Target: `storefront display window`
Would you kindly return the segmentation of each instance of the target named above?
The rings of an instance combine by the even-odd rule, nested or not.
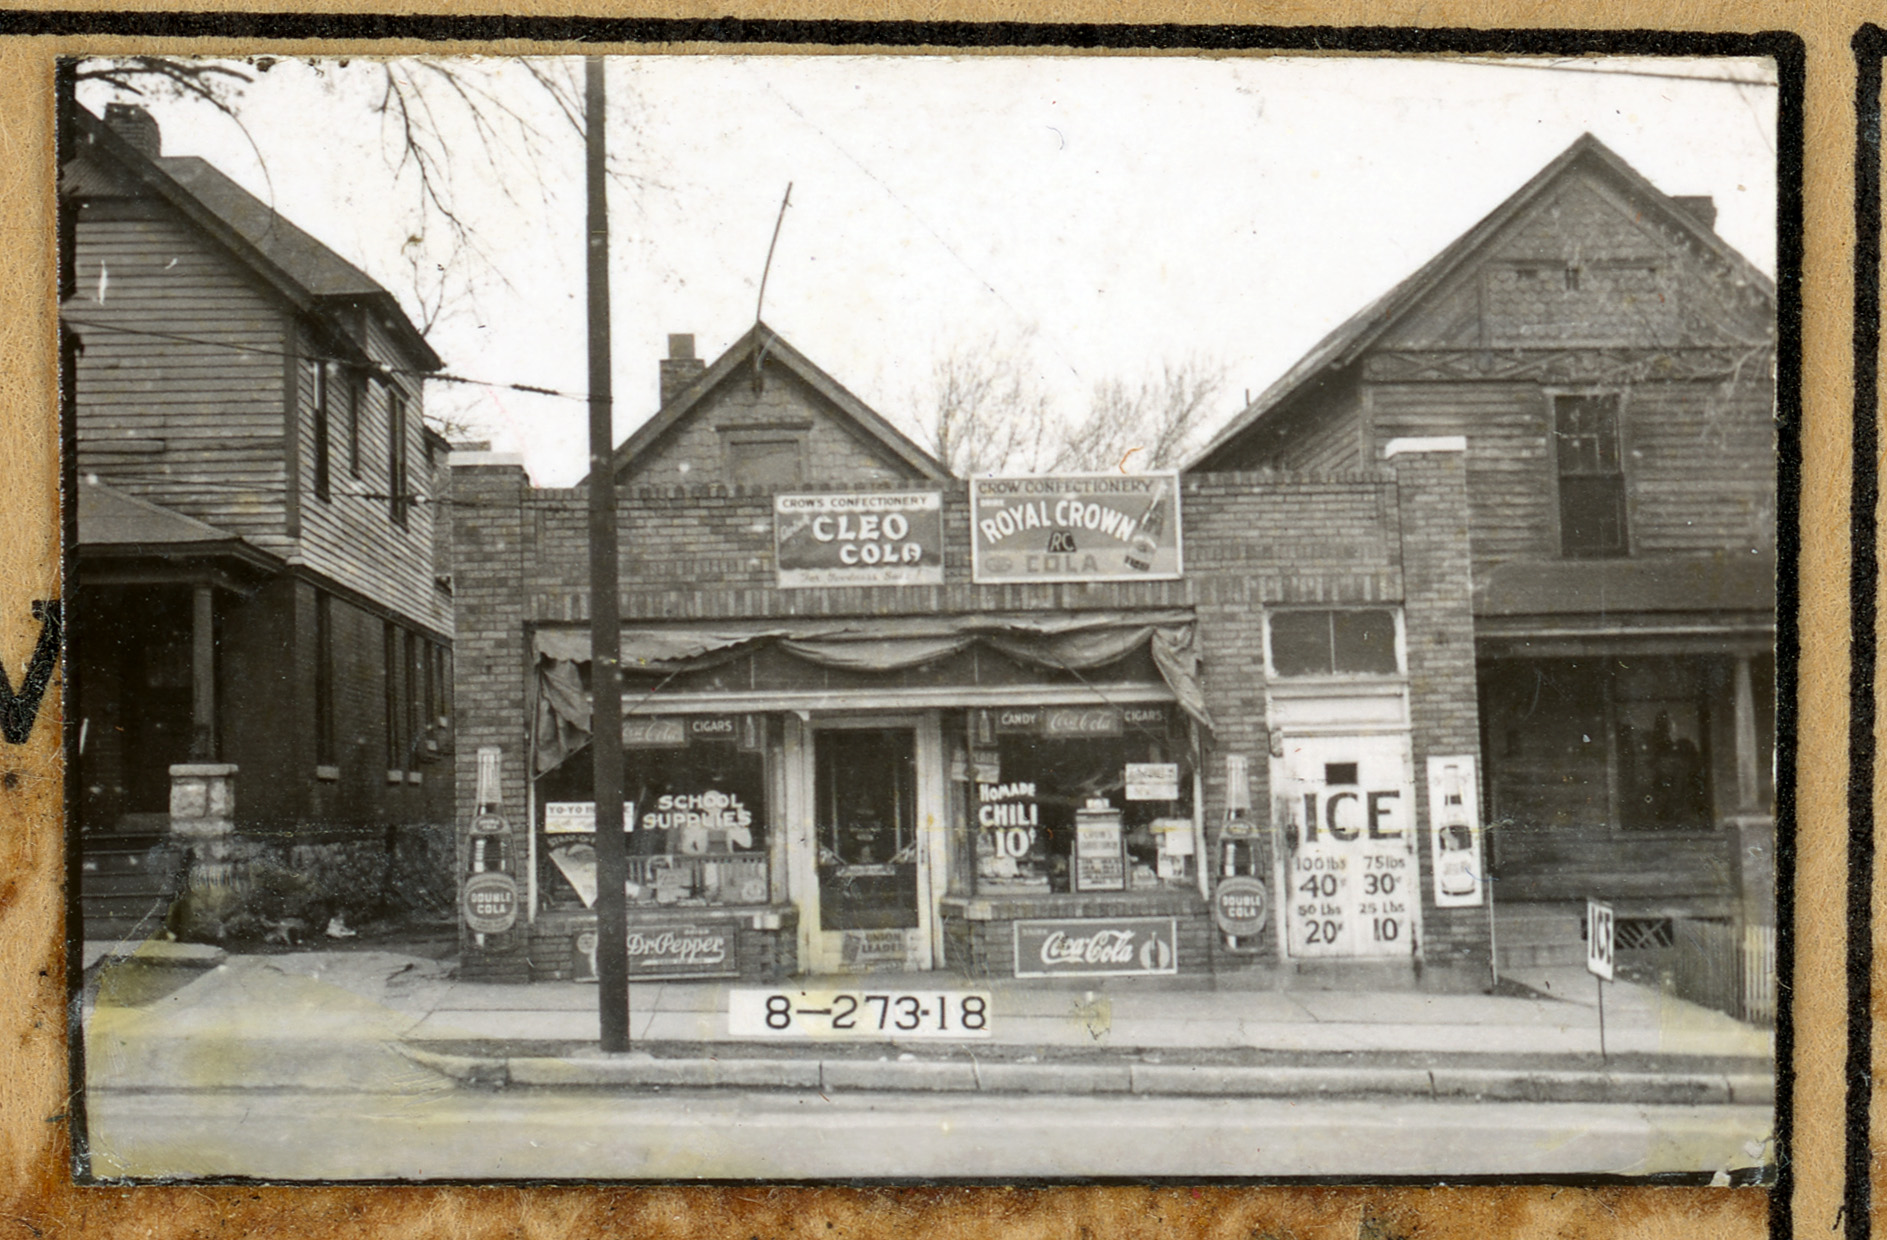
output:
[[[762,718],[751,716],[691,716],[634,720],[624,727],[630,743],[625,752],[625,823],[629,825],[628,896],[630,905],[689,906],[765,903],[768,898],[769,812]],[[594,805],[590,797],[591,764],[587,745],[536,781],[541,888],[546,908],[591,907],[596,897]]]
[[[967,783],[967,819],[974,833],[977,894],[1143,890],[1192,884],[1196,865],[1191,776],[1184,738],[1165,706],[1008,708],[971,712],[972,777]]]

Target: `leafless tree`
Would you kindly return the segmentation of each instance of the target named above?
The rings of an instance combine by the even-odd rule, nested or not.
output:
[[[1047,394],[1034,382],[1028,362],[1028,339],[1006,345],[994,337],[952,347],[933,362],[929,399],[918,402],[927,408],[926,427],[934,452],[960,478],[997,472],[1036,473],[1050,465],[1062,445],[1063,429]]]
[[[1224,384],[1225,366],[1196,357],[1162,364],[1159,374],[1134,383],[1115,378],[1097,383],[1088,417],[1069,433],[1053,460],[1054,469],[1077,471],[1157,469],[1178,466],[1203,429]]]

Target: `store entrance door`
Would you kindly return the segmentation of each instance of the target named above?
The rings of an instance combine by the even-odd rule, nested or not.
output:
[[[936,738],[916,719],[869,724],[825,724],[812,731],[812,794],[813,874],[817,894],[812,908],[814,967],[821,971],[920,970],[932,968],[934,839],[938,818],[928,767],[934,765]]]

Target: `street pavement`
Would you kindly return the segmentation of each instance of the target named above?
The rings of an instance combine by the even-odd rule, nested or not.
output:
[[[1184,980],[1098,979],[1084,986],[991,983],[991,1037],[975,1041],[842,1043],[733,1037],[728,1020],[729,982],[669,982],[632,987],[632,1054],[601,1054],[594,984],[487,985],[457,981],[450,962],[381,949],[224,956],[218,949],[151,943],[124,960],[102,959],[84,1007],[87,1098],[95,1174],[313,1176],[775,1176],[1230,1175],[1484,1173],[1722,1171],[1762,1161],[1774,1092],[1770,1033],[1631,983],[1607,985],[1603,1060],[1592,979],[1577,967],[1518,978],[1534,990],[1484,995],[1230,989]],[[1067,1162],[1086,1130],[1125,1123],[1172,1131],[1172,1139]],[[563,1164],[528,1142],[557,1136],[557,1118],[590,1117]],[[819,1115],[816,1139],[761,1140],[770,1115],[788,1127]],[[873,985],[873,979],[802,980],[784,988]],[[616,1116],[651,1108],[653,1127],[629,1129]],[[883,1128],[907,1134],[888,1148],[868,1136]],[[467,1146],[464,1127],[505,1136]],[[1022,1137],[1055,1142],[1044,1155]]]
[[[410,1095],[251,1091],[199,1093],[110,1091],[90,1098],[94,1175],[102,1179],[214,1174],[272,1179],[771,1179],[794,1180],[1223,1177],[1509,1175],[1733,1173],[1762,1164],[1770,1123],[1768,1107],[1509,1104],[1392,1100],[1070,1096],[1066,1097],[718,1090],[634,1092],[563,1089],[479,1093],[456,1090]]]

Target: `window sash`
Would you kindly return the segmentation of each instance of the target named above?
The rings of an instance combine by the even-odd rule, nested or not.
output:
[[[1401,674],[1401,660],[1397,644],[1395,611],[1382,608],[1348,608],[1340,609],[1282,609],[1269,612],[1271,669],[1279,678],[1343,675],[1377,676]]]
[[[326,594],[318,594],[316,598],[315,623],[316,664],[315,695],[315,757],[317,765],[332,765],[336,763],[332,597]]]
[[[1562,554],[1572,557],[1617,556],[1626,552],[1625,501],[1623,474],[1595,475],[1564,475],[1559,479],[1560,535]]]
[[[389,419],[388,474],[389,517],[392,522],[402,528],[406,527],[410,501],[408,496],[407,411],[404,395],[397,389],[389,389],[388,398]]]
[[[313,482],[316,497],[323,501],[331,500],[330,459],[330,363],[318,360],[313,366],[313,435],[314,441]]]

